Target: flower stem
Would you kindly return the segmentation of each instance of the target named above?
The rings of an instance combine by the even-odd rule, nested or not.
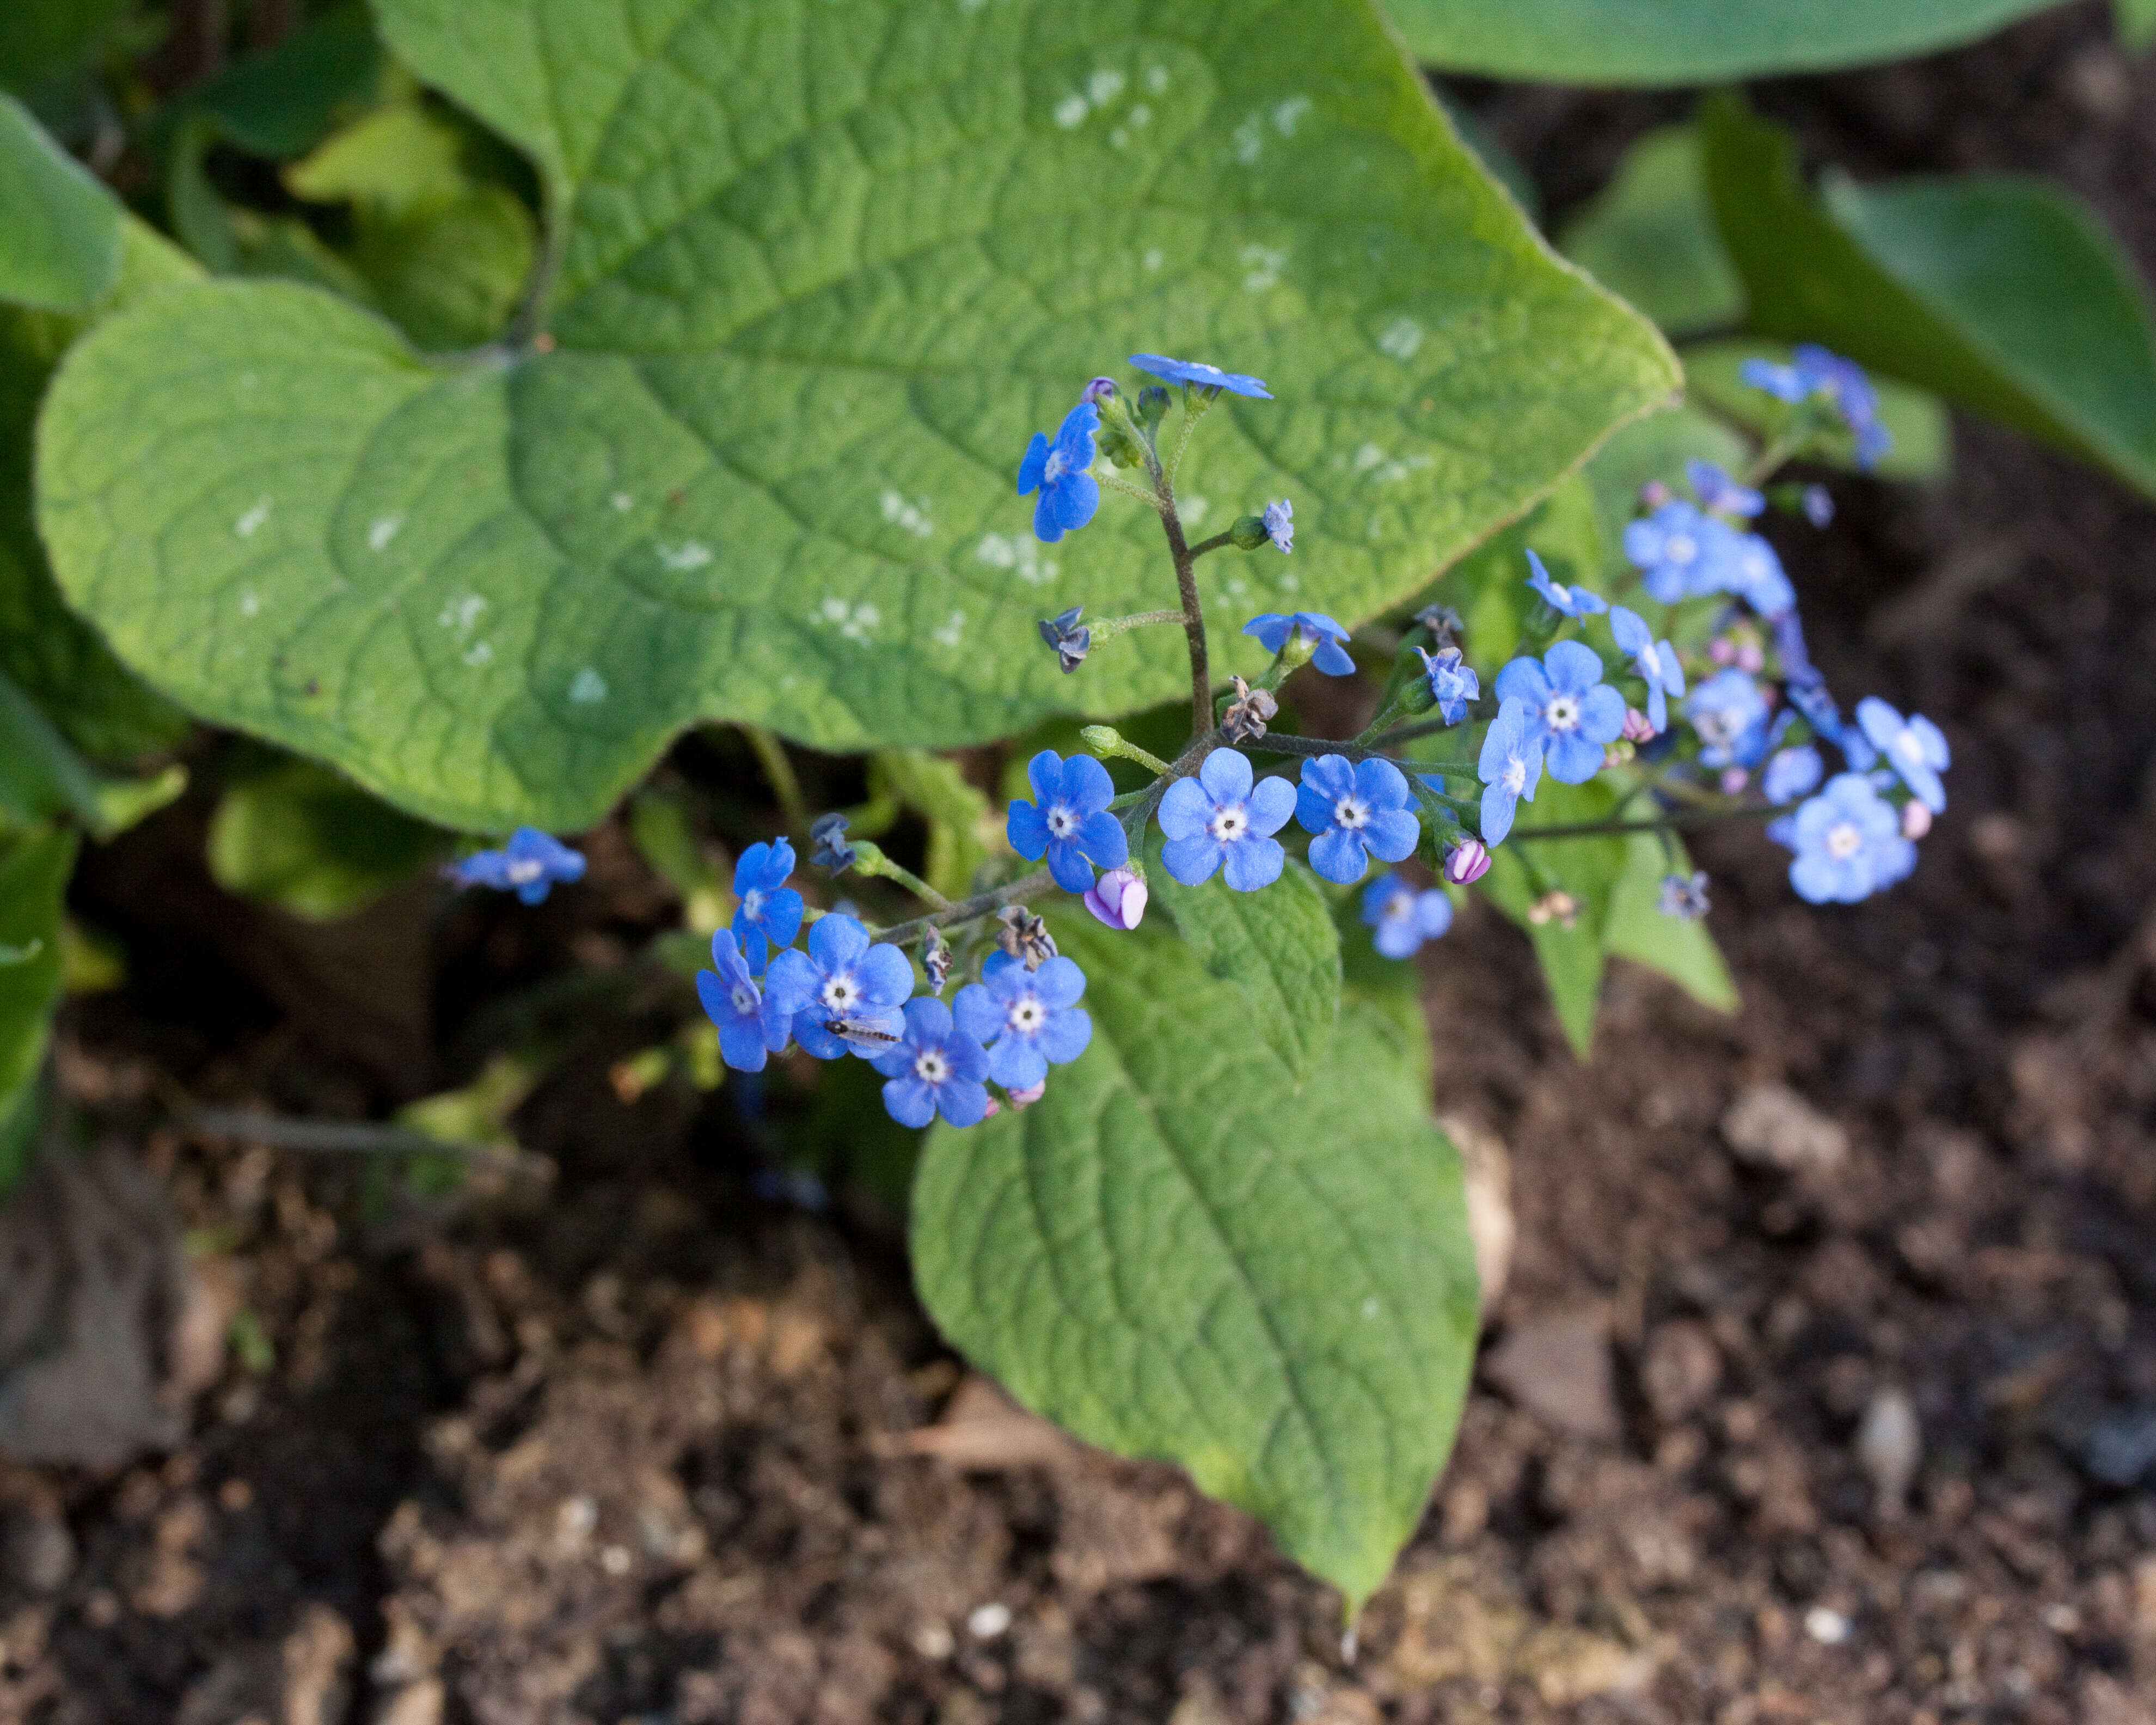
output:
[[[896,881],[939,911],[950,909],[951,901],[920,877],[886,855],[880,847],[867,840],[855,840],[855,871],[863,875],[886,878]]]
[[[1202,736],[1213,729],[1209,673],[1204,618],[1194,574],[1193,554],[1184,537],[1170,481],[1164,475],[1158,481],[1158,506],[1176,571],[1190,665],[1194,737]]]
[[[1142,612],[1088,624],[1095,645],[1137,628],[1156,624],[1181,624],[1183,620],[1183,612],[1179,608]],[[1148,494],[1147,501],[1154,501]]]
[[[757,756],[780,808],[788,833],[805,834],[811,822],[797,775],[781,742],[774,733],[764,727],[743,724],[739,728]]]
[[[943,928],[981,919],[1010,904],[1036,897],[1054,888],[1055,883],[1050,872],[1044,868],[999,888],[948,906],[929,915],[870,932],[872,940],[903,947],[920,939],[931,927]]]

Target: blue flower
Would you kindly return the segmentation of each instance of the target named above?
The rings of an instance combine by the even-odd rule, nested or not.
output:
[[[1200,388],[1221,389],[1247,397],[1270,399],[1270,393],[1264,383],[1255,377],[1226,372],[1208,363],[1182,361],[1152,354],[1135,354],[1129,357],[1129,363],[1156,377]]]
[[[801,894],[783,886],[794,869],[795,857],[789,841],[783,836],[770,843],[749,845],[737,861],[732,887],[740,901],[731,926],[752,974],[763,973],[771,949],[789,947],[799,928],[804,910]]]
[[[1007,816],[1007,834],[1013,847],[1022,857],[1036,861],[1045,854],[1051,875],[1064,891],[1082,894],[1093,886],[1094,875],[1087,860],[1105,868],[1121,867],[1129,860],[1125,829],[1106,809],[1114,795],[1113,783],[1102,764],[1090,757],[1074,756],[1066,762],[1052,751],[1043,750],[1029,762],[1028,776],[1039,803],[1014,802]]]
[[[1553,610],[1568,618],[1576,619],[1607,611],[1608,603],[1583,586],[1569,586],[1553,581],[1538,554],[1530,547],[1525,553],[1532,571],[1526,582]]]
[[[1316,835],[1309,849],[1310,865],[1322,878],[1343,885],[1360,880],[1368,869],[1367,852],[1388,863],[1401,861],[1412,853],[1419,836],[1419,819],[1410,810],[1411,792],[1405,778],[1391,762],[1374,757],[1353,764],[1339,754],[1304,759],[1296,805],[1296,818],[1305,830]]]
[[[1524,701],[1516,698],[1502,701],[1498,716],[1486,732],[1478,761],[1478,775],[1486,785],[1481,801],[1481,838],[1486,845],[1496,846],[1509,834],[1519,798],[1532,801],[1543,765],[1543,732],[1527,716]]]
[[[1648,685],[1648,719],[1657,733],[1667,728],[1667,695],[1683,696],[1686,689],[1685,677],[1673,646],[1667,639],[1656,644],[1645,621],[1628,608],[1618,606],[1609,614],[1612,634],[1620,649],[1632,655],[1635,669]]]
[[[788,1009],[768,992],[760,993],[731,930],[721,929],[712,937],[711,949],[716,971],[699,970],[696,979],[700,1001],[717,1029],[721,1055],[727,1066],[743,1071],[762,1070],[768,1053],[776,1053],[786,1046],[792,1017]]]
[[[766,979],[766,993],[792,1016],[792,1033],[805,1050],[819,1060],[838,1059],[850,1049],[870,1055],[900,1034],[899,1011],[913,989],[913,972],[902,951],[890,943],[872,944],[865,927],[853,916],[834,911],[821,917],[811,928],[806,952],[791,948],[778,954]]]
[[[1256,638],[1267,650],[1278,655],[1291,634],[1317,644],[1311,661],[1320,672],[1332,675],[1350,675],[1355,669],[1353,661],[1340,644],[1348,640],[1348,632],[1333,619],[1321,614],[1298,612],[1292,614],[1265,613],[1247,621],[1240,633]]]
[[[1892,449],[1892,438],[1878,418],[1877,395],[1862,367],[1816,344],[1806,343],[1794,349],[1792,364],[1784,366],[1754,357],[1739,366],[1740,380],[1788,403],[1798,403],[1816,394],[1825,397],[1853,434],[1858,466],[1868,470]]]
[[[1043,639],[1057,655],[1060,669],[1066,675],[1075,671],[1091,649],[1091,628],[1080,622],[1083,606],[1072,606],[1052,619],[1040,619],[1038,626]]]
[[[1464,664],[1462,652],[1456,647],[1446,647],[1434,655],[1418,646],[1434,705],[1446,725],[1458,724],[1465,716],[1466,706],[1480,698],[1479,680],[1476,671]]]
[[[1601,681],[1604,669],[1599,655],[1578,641],[1563,641],[1552,647],[1540,661],[1524,657],[1510,661],[1499,673],[1494,689],[1502,703],[1517,700],[1530,734],[1546,747],[1548,771],[1558,782],[1577,784],[1593,778],[1604,764],[1604,747],[1622,733],[1626,707],[1617,691]]]
[[[1255,783],[1250,760],[1238,751],[1221,747],[1207,757],[1196,778],[1178,779],[1168,788],[1159,805],[1158,823],[1168,841],[1162,859],[1172,876],[1186,886],[1198,885],[1221,868],[1229,887],[1245,891],[1260,889],[1278,879],[1286,861],[1283,848],[1272,836],[1296,811],[1296,793],[1288,780],[1273,776]]]
[[[483,886],[499,891],[513,891],[525,905],[537,905],[547,897],[555,882],[573,882],[583,877],[587,865],[585,856],[535,828],[519,827],[501,850],[480,850],[444,869],[444,876],[463,887]]]
[[[1389,871],[1370,884],[1362,896],[1361,920],[1373,928],[1373,946],[1383,957],[1401,960],[1412,955],[1424,942],[1442,937],[1451,926],[1455,911],[1448,895],[1435,888],[1418,891],[1395,873]]]
[[[1721,587],[1734,534],[1727,524],[1707,515],[1681,499],[1664,502],[1651,516],[1628,523],[1622,539],[1625,557],[1643,572],[1643,584],[1651,598],[1666,605]]]
[[[968,1127],[985,1117],[989,1102],[983,1082],[989,1069],[989,1057],[978,1041],[956,1027],[951,1009],[932,996],[919,996],[906,1002],[901,1041],[872,1059],[872,1065],[889,1081],[881,1087],[886,1110],[902,1125],[916,1128],[928,1126],[938,1111],[954,1127]]]
[[[1768,712],[1767,702],[1757,683],[1743,670],[1732,667],[1720,671],[1695,689],[1685,704],[1685,715],[1692,723],[1704,744],[1700,758],[1707,766],[1721,768],[1739,766],[1748,768],[1756,763],[1765,747]]]
[[[1703,509],[1749,518],[1762,513],[1766,503],[1761,492],[1739,484],[1717,465],[1695,458],[1688,459],[1686,465],[1686,475]]]
[[[952,1005],[957,1029],[988,1048],[988,1077],[1008,1090],[1024,1090],[1044,1081],[1050,1064],[1065,1064],[1076,1059],[1089,1044],[1092,1029],[1089,1014],[1076,1006],[1086,983],[1081,967],[1066,956],[1052,957],[1034,971],[1006,952],[996,952],[983,965],[983,981],[960,989]]]
[[[1947,798],[1939,774],[1950,765],[1950,753],[1945,737],[1934,723],[1917,714],[1905,720],[1891,705],[1878,698],[1868,696],[1859,701],[1855,713],[1861,729],[1912,793],[1936,814],[1944,811]]]
[[[1789,803],[1815,789],[1824,776],[1824,763],[1819,751],[1808,744],[1779,751],[1769,759],[1760,779],[1760,789],[1768,802],[1778,805]]]
[[[1292,552],[1293,520],[1291,500],[1283,499],[1267,504],[1261,516],[1267,535],[1277,549],[1285,554]]]
[[[1094,440],[1099,421],[1098,408],[1088,400],[1075,405],[1064,418],[1052,444],[1045,434],[1035,433],[1021,462],[1017,480],[1018,495],[1040,490],[1033,523],[1037,537],[1044,542],[1055,543],[1065,531],[1081,528],[1092,520],[1100,503],[1100,486],[1088,471],[1095,454]]]
[[[1702,920],[1709,913],[1708,875],[1703,871],[1695,871],[1688,875],[1674,873],[1664,876],[1660,886],[1656,908],[1661,915],[1687,922]]]
[[[1801,510],[1807,521],[1816,529],[1824,529],[1831,524],[1836,509],[1831,494],[1825,485],[1815,483],[1804,486],[1800,495]]]
[[[1769,833],[1797,853],[1789,871],[1792,886],[1810,903],[1854,902],[1905,877],[1915,866],[1915,845],[1902,835],[1898,816],[1863,773],[1845,771],[1829,780],[1824,790],[1799,806],[1794,816],[1770,828]]]
[[[858,855],[844,836],[850,823],[846,816],[837,813],[829,813],[819,817],[810,826],[813,863],[835,874],[853,867]]]
[[[1770,619],[1794,608],[1794,591],[1773,547],[1757,533],[1732,534],[1727,557],[1716,569],[1720,585],[1744,600],[1758,615]]]
[[[1741,362],[1738,373],[1741,382],[1789,404],[1802,401],[1810,393],[1811,387],[1806,377],[1794,366],[1775,362],[1761,357],[1749,357]]]

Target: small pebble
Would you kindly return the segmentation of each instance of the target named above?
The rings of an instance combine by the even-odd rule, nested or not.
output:
[[[955,1640],[947,1626],[940,1620],[925,1624],[916,1630],[911,1640],[915,1651],[924,1658],[937,1661],[948,1658],[955,1650]]]
[[[967,1618],[967,1630],[976,1639],[985,1640],[996,1638],[1009,1630],[1014,1616],[1009,1607],[999,1602],[991,1602],[974,1609]]]
[[[1813,1640],[1825,1645],[1836,1645],[1846,1640],[1851,1631],[1850,1620],[1840,1612],[1823,1605],[1814,1607],[1806,1613],[1804,1621],[1805,1631]]]
[[[1913,1403],[1903,1390],[1887,1387],[1875,1393],[1866,1408],[1855,1444],[1857,1461],[1876,1489],[1875,1507],[1882,1518],[1901,1516],[1922,1457],[1921,1427]]]

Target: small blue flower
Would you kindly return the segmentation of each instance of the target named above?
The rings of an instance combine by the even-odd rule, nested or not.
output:
[[[1915,866],[1915,845],[1902,834],[1900,819],[1864,774],[1846,771],[1829,780],[1825,789],[1800,805],[1794,817],[1775,824],[1769,833],[1797,853],[1789,871],[1792,886],[1800,896],[1813,903],[1856,902],[1906,876]]]
[[[1860,729],[1845,725],[1823,678],[1804,657],[1800,629],[1796,629],[1794,612],[1777,619],[1777,648],[1782,654],[1787,693],[1792,708],[1810,722],[1815,734],[1837,745],[1850,768],[1868,771],[1876,761],[1876,752]]]
[[[1739,484],[1717,465],[1695,458],[1686,460],[1686,474],[1703,509],[1748,518],[1758,516],[1765,507],[1765,500],[1760,491]]]
[[[583,878],[587,868],[586,857],[535,828],[521,827],[515,830],[503,849],[479,851],[445,868],[444,875],[462,887],[483,886],[499,891],[514,891],[521,901],[528,906],[544,901],[556,882],[572,882]]]
[[[1052,444],[1045,434],[1035,433],[1022,459],[1017,479],[1018,495],[1023,496],[1040,489],[1033,526],[1039,540],[1055,543],[1065,531],[1082,528],[1093,518],[1100,501],[1100,486],[1087,470],[1093,460],[1100,413],[1091,401],[1081,401],[1066,414]]]
[[[1608,603],[1583,586],[1569,586],[1553,580],[1537,553],[1530,547],[1525,553],[1532,571],[1526,583],[1554,610],[1566,618],[1578,619],[1607,611]]]
[[[1753,767],[1765,748],[1768,717],[1768,705],[1756,681],[1744,670],[1732,667],[1720,671],[1695,689],[1685,704],[1685,714],[1697,729],[1703,745],[1700,759],[1709,767]]]
[[[870,1054],[900,1034],[898,1012],[913,989],[913,972],[902,951],[891,943],[872,943],[865,927],[853,916],[835,911],[821,917],[810,930],[806,952],[788,948],[773,959],[766,982],[766,994],[791,1015],[793,1034],[808,1053],[823,1060],[840,1058],[850,1050]]]
[[[1433,702],[1446,726],[1460,723],[1469,704],[1481,698],[1477,673],[1464,664],[1460,649],[1447,646],[1434,655],[1418,646]]]
[[[1815,483],[1804,486],[1801,493],[1801,510],[1807,521],[1816,529],[1825,529],[1835,519],[1835,507],[1832,495],[1825,485]]]
[[[1007,815],[1007,834],[1014,850],[1030,861],[1046,856],[1051,875],[1064,891],[1082,894],[1093,886],[1092,863],[1111,870],[1128,861],[1127,842],[1122,825],[1106,809],[1114,795],[1113,783],[1102,764],[1088,756],[1074,756],[1066,762],[1052,751],[1043,750],[1029,761],[1027,773],[1039,804],[1014,801]]]
[[[1229,372],[1208,363],[1182,361],[1152,354],[1135,354],[1129,357],[1129,363],[1156,377],[1200,388],[1220,389],[1246,397],[1270,399],[1270,392],[1261,381],[1252,376]]]
[[[1740,363],[1738,374],[1741,382],[1789,404],[1801,402],[1810,393],[1810,382],[1794,366],[1774,362],[1761,357],[1748,357]]]
[[[1384,957],[1404,960],[1426,942],[1441,937],[1450,928],[1455,911],[1448,895],[1435,888],[1418,891],[1395,873],[1389,871],[1368,885],[1362,896],[1361,920],[1373,929],[1373,946]]]
[[[1229,887],[1249,892],[1277,880],[1286,862],[1283,847],[1271,836],[1296,813],[1296,793],[1286,779],[1272,776],[1255,783],[1250,760],[1238,751],[1222,747],[1207,756],[1196,778],[1178,779],[1168,788],[1158,808],[1158,823],[1166,839],[1162,860],[1172,876],[1186,886],[1198,885],[1220,868]]]
[[[1622,538],[1625,557],[1643,572],[1643,584],[1651,598],[1666,605],[1721,587],[1735,535],[1727,524],[1705,514],[1681,498],[1664,503],[1650,516],[1627,524]]]
[[[1065,675],[1074,672],[1087,656],[1091,644],[1091,629],[1081,622],[1082,606],[1072,606],[1052,619],[1040,619],[1038,625],[1043,640],[1057,654],[1060,669]]]
[[[953,1127],[970,1127],[987,1114],[988,1100],[984,1084],[990,1059],[978,1041],[956,1027],[951,1009],[933,996],[917,996],[905,1004],[901,1041],[872,1059],[873,1066],[889,1081],[882,1087],[886,1110],[900,1124],[916,1128],[928,1126],[938,1112]]]
[[[1776,552],[1765,539],[1753,532],[1731,536],[1729,554],[1717,570],[1722,587],[1740,598],[1763,618],[1772,619],[1795,608],[1795,593]]]
[[[1656,907],[1661,915],[1687,922],[1703,920],[1709,911],[1709,876],[1703,871],[1695,871],[1688,875],[1674,873],[1666,875],[1661,883]]]
[[[767,1056],[785,1048],[792,1020],[789,1010],[769,993],[759,991],[731,930],[720,929],[712,937],[711,952],[716,971],[699,970],[696,979],[700,1001],[716,1027],[724,1064],[739,1071],[761,1071]]]
[[[1257,639],[1268,651],[1278,654],[1291,634],[1316,645],[1311,662],[1320,672],[1331,675],[1348,675],[1354,670],[1353,660],[1341,644],[1349,639],[1348,632],[1333,619],[1321,614],[1298,612],[1292,614],[1265,613],[1246,622],[1240,633]]]
[[[982,982],[961,988],[953,1003],[954,1020],[960,1032],[988,1047],[988,1077],[1008,1090],[1024,1090],[1044,1081],[1050,1064],[1065,1064],[1076,1059],[1089,1044],[1092,1028],[1089,1014],[1076,1005],[1086,986],[1083,971],[1071,958],[1058,955],[1031,971],[1011,955],[998,952],[984,963]]]
[[[1486,846],[1496,846],[1510,833],[1518,799],[1532,801],[1543,766],[1543,731],[1528,718],[1524,701],[1516,698],[1501,701],[1499,714],[1486,732],[1478,761],[1478,775],[1486,785],[1481,801],[1481,837]]]
[[[1405,778],[1390,761],[1373,757],[1353,764],[1343,756],[1330,755],[1303,760],[1295,815],[1305,830],[1316,835],[1309,849],[1310,865],[1320,876],[1339,884],[1353,884],[1367,872],[1368,853],[1388,863],[1401,861],[1412,853],[1419,836],[1419,821],[1410,808],[1412,793]]]
[[[1686,689],[1685,678],[1674,647],[1667,639],[1656,644],[1645,621],[1627,608],[1615,607],[1610,613],[1611,632],[1618,647],[1633,656],[1635,668],[1648,685],[1648,719],[1657,733],[1667,728],[1667,695],[1683,696]]]
[[[811,824],[812,863],[834,873],[840,873],[854,866],[858,855],[844,836],[850,823],[845,815],[829,812],[819,817]]]
[[[1778,805],[1790,803],[1815,789],[1824,776],[1824,763],[1819,751],[1808,744],[1779,751],[1768,761],[1760,778],[1760,789],[1768,802]]]
[[[1624,729],[1625,704],[1618,691],[1602,682],[1603,665],[1599,655],[1578,641],[1562,641],[1552,647],[1540,661],[1524,657],[1512,660],[1500,671],[1494,689],[1502,703],[1517,700],[1529,732],[1546,749],[1548,771],[1558,782],[1577,784],[1592,778],[1603,765],[1604,746],[1616,739]]]
[[[783,836],[768,844],[758,843],[746,848],[737,862],[732,888],[740,901],[731,926],[752,974],[763,973],[772,949],[789,947],[799,928],[804,910],[801,894],[783,886],[795,867],[795,856],[789,841]]]
[[[1917,714],[1905,719],[1890,705],[1879,698],[1868,696],[1859,701],[1855,716],[1864,734],[1915,796],[1935,814],[1943,813],[1947,802],[1940,775],[1950,764],[1950,752],[1945,737],[1934,723]]]
[[[1265,531],[1276,548],[1283,553],[1291,553],[1293,549],[1292,537],[1293,534],[1292,507],[1291,500],[1283,499],[1267,504],[1262,514]]]
[[[1806,343],[1794,349],[1792,363],[1785,366],[1756,358],[1746,360],[1738,368],[1741,381],[1787,403],[1798,403],[1816,394],[1825,397],[1854,434],[1858,466],[1868,470],[1892,449],[1892,438],[1879,419],[1876,393],[1861,367],[1818,345]]]

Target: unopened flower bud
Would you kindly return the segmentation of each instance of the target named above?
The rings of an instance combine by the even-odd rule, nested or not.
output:
[[[1723,794],[1734,796],[1742,792],[1749,782],[1749,775],[1746,768],[1732,766],[1724,769],[1720,776],[1719,785]]]
[[[1090,381],[1081,393],[1081,398],[1097,405],[1113,398],[1117,394],[1117,387],[1113,378],[1105,376],[1096,376]]]
[[[1170,393],[1166,388],[1154,383],[1142,388],[1137,399],[1137,417],[1140,423],[1149,426],[1158,423],[1165,415],[1170,403]]]
[[[954,961],[952,950],[939,929],[932,926],[928,931],[922,948],[922,965],[931,985],[931,992],[940,996],[947,982]]]
[[[1265,735],[1266,725],[1278,712],[1276,697],[1263,689],[1252,691],[1240,675],[1231,678],[1237,698],[1226,708],[1221,721],[1223,733],[1231,743],[1253,741]]]
[[[1136,439],[1119,424],[1110,420],[1102,423],[1097,430],[1097,445],[1099,449],[1116,468],[1127,469],[1139,466],[1144,459],[1143,451]]]
[[[1630,740],[1622,737],[1605,746],[1603,763],[1605,768],[1614,768],[1630,763],[1636,756],[1636,745]]]
[[[811,824],[812,863],[836,875],[853,866],[858,858],[855,850],[844,836],[850,823],[844,815],[832,812],[819,818]]]
[[[1459,886],[1471,885],[1486,873],[1491,865],[1491,855],[1486,847],[1480,839],[1467,838],[1448,850],[1445,855],[1443,869],[1444,878],[1450,883]]]
[[[1246,515],[1239,517],[1233,522],[1229,531],[1231,542],[1236,547],[1247,551],[1254,551],[1268,543],[1269,535],[1264,519],[1258,515]]]
[[[1113,758],[1119,755],[1125,743],[1118,731],[1109,726],[1096,724],[1082,727],[1079,733],[1080,739],[1088,750],[1102,758]]]
[[[1748,673],[1758,674],[1764,666],[1764,655],[1761,646],[1757,641],[1748,639],[1738,643],[1735,649],[1734,659],[1738,668]]]
[[[1933,818],[1931,809],[1921,800],[1912,798],[1902,808],[1901,827],[1903,836],[1911,840],[1919,839],[1927,834],[1932,827]]]
[[[1121,867],[1102,873],[1082,898],[1086,907],[1104,925],[1122,931],[1133,930],[1140,924],[1149,899],[1149,888],[1144,875],[1129,867]]]
[[[1658,732],[1645,714],[1628,706],[1620,734],[1625,741],[1636,744],[1651,740]]]
[[[1639,495],[1642,507],[1651,511],[1672,501],[1674,494],[1669,486],[1661,480],[1649,480],[1642,485]]]
[[[1021,1110],[1040,1100],[1045,1094],[1045,1078],[1029,1086],[1007,1091],[1006,1095],[1010,1106],[1014,1110]]]
[[[1057,654],[1060,670],[1066,674],[1072,673],[1086,657],[1091,644],[1091,629],[1080,621],[1083,606],[1073,606],[1052,619],[1040,619],[1038,625],[1043,640]]]
[[[1738,650],[1736,643],[1726,636],[1717,636],[1708,643],[1707,651],[1711,660],[1719,665],[1727,666],[1735,661]]]

